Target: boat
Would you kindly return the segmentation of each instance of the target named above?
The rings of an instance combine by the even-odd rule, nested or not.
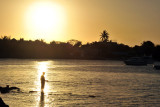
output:
[[[133,57],[129,59],[124,61],[125,64],[128,65],[142,66],[143,66],[147,65],[147,61],[146,60],[142,60],[144,59],[140,57]]]
[[[160,65],[153,65],[153,68],[156,70],[160,70]]]
[[[143,56],[142,59],[148,63],[146,64],[153,64],[154,62],[153,58],[151,57],[153,56]]]

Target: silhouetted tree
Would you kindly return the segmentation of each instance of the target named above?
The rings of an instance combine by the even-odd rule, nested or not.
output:
[[[4,37],[1,37],[3,41],[11,40],[10,39],[10,37],[6,36],[2,36]]]
[[[100,38],[100,40],[103,42],[108,42],[109,37],[109,33],[105,30],[101,33]]]
[[[154,50],[153,54],[153,58],[160,61],[160,45],[157,45]]]
[[[153,51],[155,46],[154,43],[153,43],[150,41],[145,41],[141,44],[143,45],[141,45],[145,55],[152,55]]]
[[[70,58],[75,59],[106,59],[110,58],[115,59],[122,59],[127,57],[138,56],[143,56],[144,54],[149,55],[153,55],[155,59],[159,59],[160,61],[160,47],[158,44],[155,48],[155,44],[150,41],[144,41],[141,46],[130,47],[126,45],[117,43],[117,42],[108,41],[108,35],[107,31],[103,31],[101,35],[101,41],[97,42],[97,41],[90,43],[82,44],[82,42],[77,40],[72,39],[67,42],[65,42],[53,41],[48,44],[41,39],[32,41],[33,40],[23,40],[25,39],[21,38],[18,40],[5,36],[0,38],[0,58],[53,58],[66,59]]]
[[[82,44],[82,42],[74,39],[72,39],[67,42],[68,43],[76,47],[80,47]]]

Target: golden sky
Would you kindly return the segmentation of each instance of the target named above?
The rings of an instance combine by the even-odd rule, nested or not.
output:
[[[0,35],[2,36],[6,35],[16,39],[23,38],[27,40],[30,39],[34,40],[35,39],[43,39],[48,42],[53,40],[60,41],[66,41],[72,39],[76,39],[82,41],[83,43],[97,41],[99,40],[100,36],[99,36],[102,31],[106,29],[110,35],[109,34],[109,39],[110,39],[119,43],[123,43],[131,46],[138,45],[144,41],[149,40],[153,41],[155,44],[159,44],[160,38],[160,20],[159,22],[160,16],[160,0],[0,0]]]

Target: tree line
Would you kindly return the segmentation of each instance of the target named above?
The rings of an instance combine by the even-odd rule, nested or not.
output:
[[[7,36],[4,36],[0,38],[0,58],[38,58],[43,59],[41,58],[50,59],[99,59],[124,59],[135,56],[139,57],[146,56],[152,56],[155,60],[160,60],[160,45],[155,45],[153,42],[149,41],[145,41],[139,46],[137,45],[133,47],[120,43],[114,42],[111,41],[113,40],[109,40],[109,33],[105,30],[101,33],[100,38],[100,39],[101,40],[93,42],[84,44],[83,45],[81,41],[72,39],[66,42],[53,41],[49,43],[47,43],[43,40],[42,39],[38,40],[38,39],[33,41],[31,40],[23,40],[25,39],[21,38],[18,40],[14,39],[16,38],[11,38]]]

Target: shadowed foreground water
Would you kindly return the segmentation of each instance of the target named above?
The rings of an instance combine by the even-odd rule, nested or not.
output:
[[[160,71],[153,70],[152,65],[144,66],[127,66],[121,61],[115,61],[91,60],[28,60],[8,59],[2,60],[1,58],[0,63],[0,86],[5,86],[7,85],[19,87],[21,90],[20,92],[14,91],[10,93],[0,95],[5,102],[7,104],[11,107],[56,107],[63,106],[67,107],[78,106],[97,107],[114,106],[141,106],[156,107],[160,106]],[[45,78],[49,81],[46,81],[44,93],[40,93],[40,77],[43,71],[47,73]]]

